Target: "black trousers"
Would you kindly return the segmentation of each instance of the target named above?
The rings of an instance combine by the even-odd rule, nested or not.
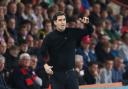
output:
[[[78,85],[79,83],[78,84],[78,79],[76,71],[72,70],[69,70],[65,72],[54,72],[53,76],[51,76],[51,80],[49,81],[51,81],[51,85],[52,89],[79,89]]]

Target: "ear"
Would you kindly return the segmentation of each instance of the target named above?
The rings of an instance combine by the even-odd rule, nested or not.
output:
[[[57,23],[56,20],[53,22],[56,27],[56,25]]]

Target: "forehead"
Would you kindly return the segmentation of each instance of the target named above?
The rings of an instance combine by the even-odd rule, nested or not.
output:
[[[107,61],[107,64],[113,64],[113,61]]]
[[[59,15],[61,16],[57,16],[57,20],[61,19],[65,19],[66,18],[65,15]]]

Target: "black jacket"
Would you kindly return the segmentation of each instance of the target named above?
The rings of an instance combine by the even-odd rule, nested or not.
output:
[[[65,31],[61,32],[60,32],[56,30],[55,30],[47,35],[44,40],[43,43],[41,51],[42,51],[42,55],[46,55],[44,54],[48,53],[50,59],[49,64],[49,65],[53,66],[53,71],[66,71],[71,69],[74,68],[75,64],[75,53],[76,43],[80,40],[82,36],[87,35],[91,35],[91,34],[93,31],[93,29],[91,25],[87,25],[87,28],[85,29],[70,28],[66,28]]]
[[[6,83],[2,74],[1,72],[0,75],[0,89],[10,89],[6,84]]]

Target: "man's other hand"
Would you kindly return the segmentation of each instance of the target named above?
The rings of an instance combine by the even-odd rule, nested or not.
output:
[[[52,70],[53,66],[49,66],[48,64],[44,64],[44,68],[46,73],[50,75],[53,75],[53,71]]]

